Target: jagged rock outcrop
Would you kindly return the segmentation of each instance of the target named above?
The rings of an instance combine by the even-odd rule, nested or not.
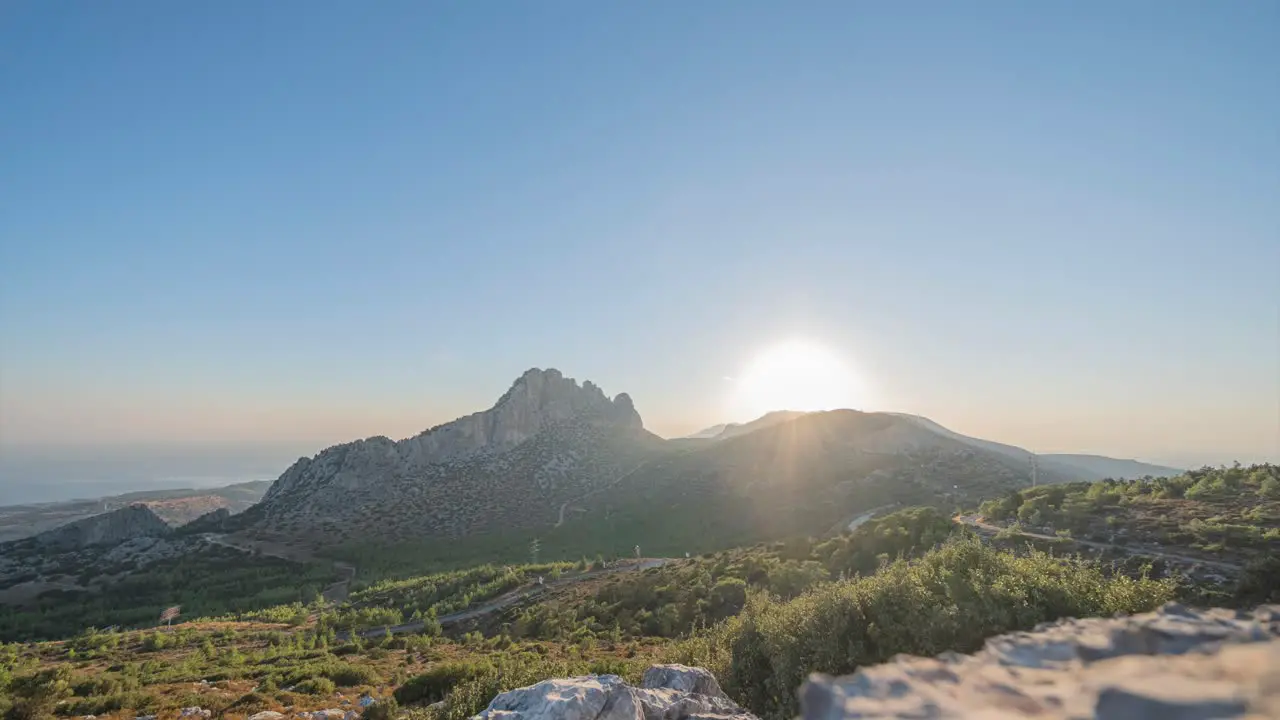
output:
[[[742,709],[721,692],[713,676],[703,669],[672,665],[651,667],[645,674],[641,688],[635,688],[614,675],[595,675],[545,681],[498,695],[474,720],[710,720],[716,718],[727,720],[756,720],[754,716]],[[707,690],[706,695],[693,689]]]
[[[283,473],[246,517],[260,529],[302,532],[328,537],[354,525],[395,537],[458,534],[511,527],[508,521],[550,520],[561,502],[608,482],[630,469],[662,441],[646,432],[629,396],[622,393],[611,399],[591,381],[580,384],[554,369],[531,369],[520,376],[491,409],[469,415],[400,441],[376,437],[332,447],[309,459],[301,459]],[[517,508],[525,514],[507,518]]]
[[[172,528],[144,504],[135,504],[109,512],[81,519],[35,536],[32,540],[38,546],[59,551],[75,550],[97,545],[109,545],[144,537],[156,538],[170,536],[173,532]]]
[[[1006,635],[988,640],[984,649],[973,656],[945,655],[935,659],[905,657],[840,678],[813,675],[800,691],[803,720],[833,720],[912,717],[950,719],[1020,717],[1052,719],[1145,720],[1280,717],[1280,606],[1264,606],[1251,613],[1217,609],[1200,611],[1171,604],[1157,612],[1127,618],[1072,620],[1040,626],[1031,632]]]

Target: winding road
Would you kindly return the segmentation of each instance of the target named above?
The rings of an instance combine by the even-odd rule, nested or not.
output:
[[[652,558],[638,561],[623,561],[611,567],[590,571],[545,582],[541,585],[533,583],[523,586],[482,604],[459,611],[438,617],[437,621],[443,626],[450,625],[480,617],[507,607],[520,600],[556,587],[572,584],[603,575],[620,572],[637,572],[664,565],[675,560],[674,558]],[[358,631],[358,635],[363,638],[376,638],[384,635],[420,631],[424,626],[422,620],[383,628],[374,628]],[[345,639],[346,633],[339,633],[339,639]]]
[[[989,533],[1011,532],[1023,537],[1054,541],[1067,540],[1082,546],[1105,550],[1112,550],[1131,555],[1148,556],[1185,564],[1197,564],[1237,573],[1242,569],[1240,565],[1202,558],[1150,549],[1085,540],[1073,537],[1064,538],[1059,536],[1010,529],[982,522],[977,515],[960,515],[953,518],[955,522]]]

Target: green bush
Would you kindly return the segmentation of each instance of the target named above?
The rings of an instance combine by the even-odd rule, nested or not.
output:
[[[326,677],[315,677],[301,681],[294,686],[294,691],[301,694],[312,695],[332,695],[336,690],[335,682]]]
[[[99,715],[122,710],[146,711],[155,707],[158,702],[156,697],[147,693],[135,690],[133,691],[118,692],[75,699],[66,704],[59,707],[60,714],[77,716],[90,715]]]
[[[1081,561],[1056,559],[1040,552],[1019,556],[993,549],[972,538],[953,542],[914,561],[893,563],[873,576],[822,586],[790,602],[778,602],[754,593],[743,614],[685,644],[676,659],[710,667],[730,694],[763,718],[794,717],[797,711],[795,692],[809,672],[849,673],[864,665],[884,662],[899,652],[930,656],[949,650],[969,653],[980,648],[985,638],[1004,632],[1029,629],[1040,622],[1068,616],[1101,616],[1150,610],[1174,597],[1174,582],[1104,575],[1099,566]]]
[[[487,664],[458,661],[448,661],[433,666],[425,672],[410,679],[394,691],[395,699],[401,704],[422,703],[433,703],[441,700],[459,683],[494,671],[493,667]]]
[[[399,705],[397,701],[394,697],[388,697],[380,700],[363,711],[362,720],[394,720],[399,714]]]

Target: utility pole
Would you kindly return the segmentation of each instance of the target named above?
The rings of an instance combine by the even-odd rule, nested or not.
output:
[[[1038,456],[1033,454],[1031,458],[1031,487],[1033,488],[1037,486],[1038,476]]]

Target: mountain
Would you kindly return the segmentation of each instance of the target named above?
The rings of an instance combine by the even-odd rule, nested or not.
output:
[[[707,429],[696,438],[664,440],[648,432],[626,393],[611,399],[592,382],[578,383],[555,369],[524,372],[492,407],[399,441],[380,436],[331,447],[313,457],[300,459],[274,482],[260,503],[239,516],[215,519],[230,530],[331,545],[354,541],[380,543],[448,540],[450,554],[494,537],[515,547],[537,537],[550,552],[624,554],[635,544],[676,552],[709,549],[794,535],[819,534],[873,508],[896,504],[929,504],[947,508],[973,504],[1031,484],[1031,453],[1018,447],[963,436],[920,416],[847,410],[805,413],[779,410],[747,423]],[[1089,466],[1067,457],[1040,457],[1037,479],[1044,484],[1089,479],[1110,459],[1094,458]]]
[[[557,369],[526,371],[490,409],[461,418],[400,441],[376,437],[332,447],[309,459],[300,459],[273,483],[261,502],[241,519],[260,531],[317,537],[329,542],[351,535],[357,527],[362,538],[404,540],[425,537],[449,537],[553,522],[560,504],[632,469],[638,462],[663,449],[664,441],[644,430],[642,421],[626,393],[609,399],[598,386],[564,377]]]
[[[649,554],[681,554],[798,535],[820,535],[841,522],[874,508],[892,505],[930,504],[945,508],[971,504],[1030,484],[1029,467],[1019,459],[968,444],[896,414],[840,410],[808,413],[734,437],[716,441],[680,442],[681,451],[653,457],[622,479],[577,502],[574,517],[542,538],[545,548],[573,547],[576,539],[586,538],[603,552],[623,553],[637,543]],[[1077,478],[1050,470],[1042,471],[1042,482],[1063,482]]]
[[[173,532],[172,528],[146,505],[136,504],[76,521],[39,534],[31,539],[36,546],[61,551],[75,550],[102,545],[115,545],[130,540],[147,537],[156,538],[169,536]]]
[[[762,429],[793,420],[806,414],[805,412],[784,410],[770,412],[752,421],[745,423],[732,423],[716,425],[682,439],[699,439],[724,440],[753,432]]]
[[[1171,477],[1182,474],[1186,470],[1170,467],[1151,464],[1129,459],[1118,459],[1102,456],[1082,454],[1046,454],[1040,456],[1042,466],[1059,466],[1090,474],[1084,479],[1097,480],[1108,478],[1119,479],[1134,479],[1148,476],[1157,477]]]
[[[1183,473],[1181,469],[1139,462],[1135,460],[1117,459],[1094,455],[1068,454],[1036,454],[1019,447],[962,435],[924,417],[902,413],[889,413],[898,417],[906,418],[924,428],[967,444],[1029,464],[1032,458],[1037,458],[1041,470],[1047,469],[1058,474],[1065,475],[1077,480],[1098,480],[1106,478],[1121,479],[1134,479],[1147,476],[1170,477]]]
[[[701,430],[695,433],[679,438],[678,439],[690,440],[713,439],[731,425],[738,425],[735,423],[728,423],[730,424],[721,423]]]
[[[135,504],[147,504],[159,517],[172,526],[183,525],[213,510],[224,508],[231,513],[239,513],[256,504],[263,496],[270,485],[271,481],[252,481],[215,488],[150,490],[94,499],[76,500],[0,507],[0,543],[30,536],[74,521]]]

